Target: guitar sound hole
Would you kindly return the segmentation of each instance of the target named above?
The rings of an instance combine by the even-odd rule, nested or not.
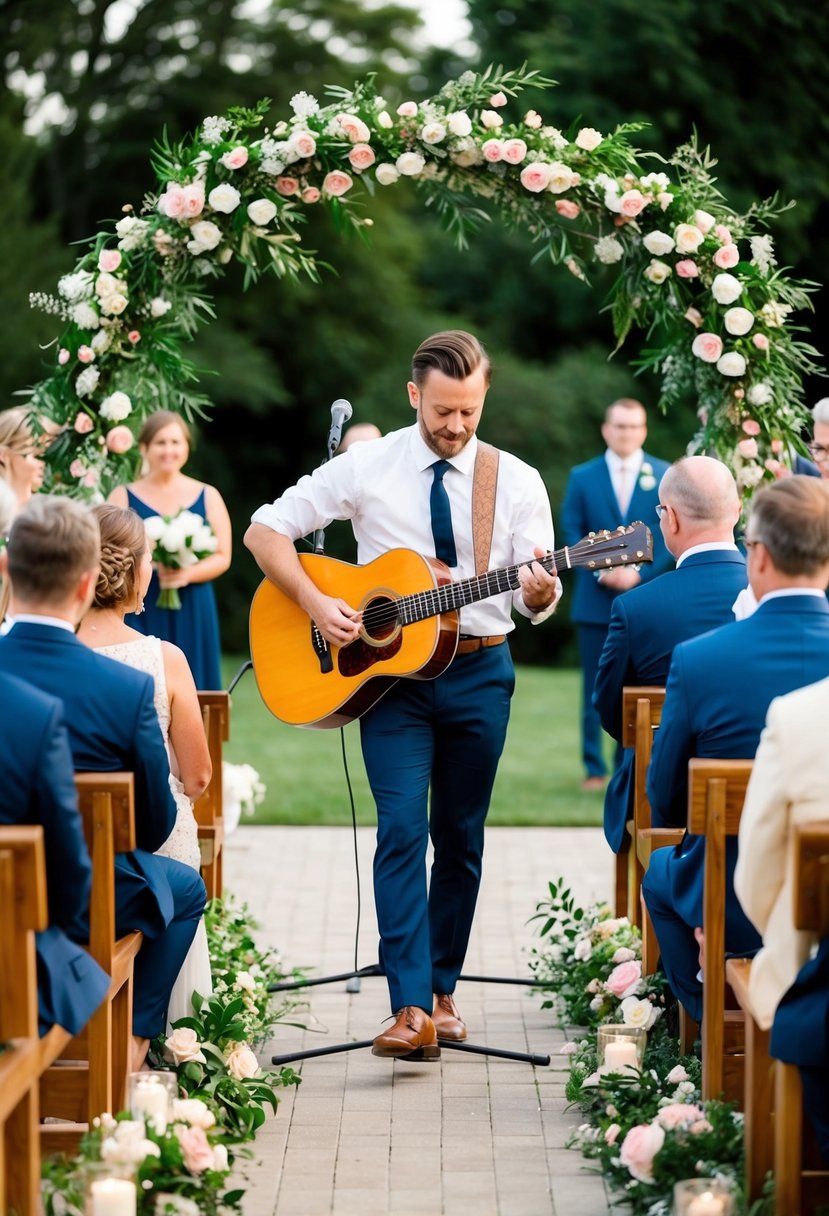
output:
[[[357,676],[397,654],[401,647],[403,636],[394,599],[390,597],[377,597],[363,607],[363,626],[371,641],[361,638],[338,651],[337,662],[341,676]]]
[[[363,607],[363,626],[366,633],[373,643],[382,644],[390,639],[399,629],[399,620],[397,608],[394,600],[389,597],[377,597]]]

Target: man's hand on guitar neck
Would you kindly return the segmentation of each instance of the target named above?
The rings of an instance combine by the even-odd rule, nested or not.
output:
[[[533,614],[542,612],[554,606],[561,594],[561,582],[557,579],[555,567],[549,573],[536,561],[528,565],[522,565],[517,572],[525,605]],[[536,558],[541,559],[548,556],[547,551],[537,546],[534,551]]]
[[[322,635],[331,644],[341,648],[358,638],[362,622],[362,613],[349,606],[345,600],[326,595],[312,587],[312,590],[301,598],[300,605],[313,621]]]

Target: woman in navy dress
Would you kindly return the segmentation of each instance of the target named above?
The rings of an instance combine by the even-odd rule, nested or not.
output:
[[[145,520],[154,515],[172,516],[185,509],[202,516],[211,526],[217,539],[217,548],[211,555],[184,569],[175,569],[159,566],[155,569],[142,613],[130,615],[127,623],[146,635],[153,635],[176,644],[186,656],[198,689],[209,690],[221,688],[219,624],[212,581],[228,569],[231,558],[231,523],[225,503],[215,487],[198,482],[182,472],[190,453],[190,433],[186,421],[172,411],[156,411],[145,420],[138,437],[144,464],[141,477],[133,483],[114,488],[108,500],[118,506],[133,509]],[[181,609],[158,608],[157,599],[161,588],[178,588],[181,604]]]

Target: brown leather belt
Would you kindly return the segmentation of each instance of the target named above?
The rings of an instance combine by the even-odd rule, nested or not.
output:
[[[460,655],[472,653],[482,649],[497,646],[506,641],[506,635],[472,636],[461,635],[458,642],[456,654]]]

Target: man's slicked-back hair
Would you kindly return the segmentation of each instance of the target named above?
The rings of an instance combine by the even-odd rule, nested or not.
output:
[[[422,388],[428,374],[431,370],[436,370],[453,379],[464,380],[483,365],[487,387],[491,380],[491,367],[488,354],[478,339],[468,332],[460,330],[451,330],[437,333],[424,340],[415,352],[412,361],[412,380],[418,388]]]
[[[71,594],[83,574],[97,567],[100,559],[100,535],[98,522],[90,508],[67,497],[35,494],[15,518],[8,538],[7,551],[9,578],[16,596],[30,604],[58,604]]]

